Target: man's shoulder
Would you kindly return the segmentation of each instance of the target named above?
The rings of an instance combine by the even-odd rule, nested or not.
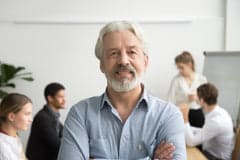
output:
[[[102,97],[103,95],[99,96],[96,96],[83,99],[78,102],[71,107],[66,120],[65,123],[69,121],[72,121],[72,118],[81,119],[83,120],[84,119],[96,116],[100,107],[100,105],[102,101]]]
[[[148,110],[150,115],[154,115],[154,117],[159,118],[163,121],[164,121],[170,118],[171,120],[172,118],[170,117],[176,117],[174,118],[182,117],[181,113],[178,107],[177,107],[172,103],[161,99],[155,96],[148,94],[147,101],[147,103],[149,110]]]
[[[37,121],[42,121],[42,120],[46,121],[46,118],[48,120],[52,118],[52,116],[45,110],[45,106],[37,112],[34,118],[34,121],[32,122]]]
[[[159,98],[150,94],[148,94],[147,100],[148,106],[149,104],[151,108],[156,109],[167,110],[165,109],[169,110],[178,111],[179,109],[172,103]]]
[[[101,106],[102,100],[103,94],[99,96],[95,96],[83,99],[78,102],[71,107],[71,110],[77,110],[82,111],[92,109],[96,109]]]
[[[232,127],[232,119],[228,112],[225,109],[218,106],[217,110],[215,111],[214,112],[211,117],[206,120],[206,123],[209,123],[214,126],[217,126],[221,128],[226,126],[227,123],[230,127],[230,124]]]

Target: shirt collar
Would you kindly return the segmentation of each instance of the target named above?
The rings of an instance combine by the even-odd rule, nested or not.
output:
[[[149,98],[148,93],[146,89],[143,84],[141,85],[143,90],[141,97],[138,101],[136,106],[138,107],[143,106],[147,108],[148,110],[150,106],[149,103]],[[103,109],[105,107],[113,107],[110,101],[106,91],[105,91],[102,96],[102,100],[100,105],[100,109]]]
[[[48,105],[45,105],[46,110],[51,114],[57,119],[60,117],[60,113],[58,112],[54,112],[52,108]]]

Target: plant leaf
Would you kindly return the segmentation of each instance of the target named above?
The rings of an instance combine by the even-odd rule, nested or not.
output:
[[[0,97],[1,99],[7,95],[8,93],[0,89]]]
[[[35,80],[31,77],[22,77],[21,79],[28,81],[32,81]]]
[[[25,70],[25,67],[19,66],[21,67],[17,67],[16,69],[16,73],[17,73],[22,70]]]
[[[4,83],[4,82],[7,83],[7,82],[15,77],[16,71],[17,68],[15,66],[8,64],[1,64],[1,71],[2,75],[1,78],[1,82]]]
[[[8,87],[15,88],[17,86],[13,83],[8,83],[3,85],[5,86],[3,87]]]
[[[20,67],[16,67],[13,65],[4,63],[0,63],[0,88],[3,87],[10,87],[15,88],[15,84],[11,82],[9,84],[9,81],[11,81],[18,78],[18,79],[22,79],[27,81],[31,81],[35,80],[31,77],[32,73],[31,72],[27,72],[23,73],[22,72],[18,74],[18,72],[23,71],[21,70],[25,70],[25,67],[19,66]]]
[[[24,73],[16,74],[15,77],[19,77],[23,76],[32,75],[32,73],[30,72],[26,72]]]

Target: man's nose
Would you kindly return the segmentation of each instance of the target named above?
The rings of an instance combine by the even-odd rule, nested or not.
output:
[[[127,53],[126,52],[122,52],[119,56],[118,60],[118,64],[127,65],[129,64],[129,57]]]

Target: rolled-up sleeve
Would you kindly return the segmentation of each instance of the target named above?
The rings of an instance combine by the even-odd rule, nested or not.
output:
[[[68,114],[67,118],[64,125],[63,134],[62,140],[58,156],[58,160],[78,160],[89,159],[89,140],[85,123],[85,119],[83,113],[85,113],[78,110],[81,106],[73,106]]]
[[[173,160],[183,160],[187,159],[186,156],[186,147],[184,133],[184,122],[182,116],[182,115],[179,110],[175,105],[171,105],[171,104],[167,107],[171,108],[167,111],[168,113],[168,115],[163,123],[163,125],[160,130],[158,137],[159,137],[158,140],[159,143],[164,140],[165,141],[168,143],[172,143],[175,147],[175,150],[173,154]]]
[[[185,124],[185,137],[187,145],[192,147],[195,146],[202,144],[204,142],[208,141],[214,137],[216,137],[218,134],[220,130],[219,129],[218,122],[217,124],[214,120],[210,120],[206,122],[202,129],[198,129],[198,130],[192,128],[189,123]]]

